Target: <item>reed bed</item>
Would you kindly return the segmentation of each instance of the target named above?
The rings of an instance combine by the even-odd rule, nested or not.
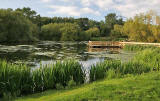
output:
[[[99,63],[95,65],[92,66],[90,70],[90,80],[91,82],[101,79],[115,77],[121,77],[128,74],[133,74],[133,75],[145,73],[152,71],[153,68],[150,68],[152,67],[143,62],[132,61],[125,63],[121,63],[120,61],[114,60],[110,61],[112,60],[108,60],[102,63]],[[109,76],[111,77],[108,77]]]
[[[160,69],[160,48],[155,48],[157,49],[147,49],[141,52],[138,52],[136,56],[131,60],[134,61],[138,61],[142,63],[144,63],[151,67],[153,67],[151,68],[155,71],[159,71]]]
[[[78,85],[84,83],[85,79],[85,74],[83,70],[82,69],[81,64],[80,64],[76,61],[70,60],[62,62],[58,61],[54,64],[41,67],[32,71],[31,70],[30,68],[24,65],[17,65],[9,63],[8,63],[5,61],[0,61],[0,95],[1,97],[6,95],[7,96],[19,96],[33,93],[37,92],[41,92],[48,89],[59,89],[60,87],[63,88],[67,87],[68,84],[71,80],[74,84]]]
[[[128,51],[141,51],[147,49],[156,49],[157,47],[156,46],[148,45],[125,45],[123,49],[123,50]]]
[[[130,62],[125,63],[121,63],[121,61],[115,60],[107,60],[103,62],[92,66],[90,70],[90,80],[91,82],[94,81],[101,79],[108,78],[108,74],[112,74],[111,78],[112,77],[123,77],[124,75],[131,74],[135,75],[145,73],[152,71],[159,71],[160,69],[160,49],[158,48],[152,49],[154,48],[149,48],[137,53],[134,58],[129,61]]]
[[[117,72],[119,72],[117,71],[121,69],[121,61],[113,60],[106,60],[106,61],[99,63],[95,64],[97,65],[92,65],[90,71],[90,79],[91,83],[93,81],[99,80],[97,79],[102,79],[106,77],[106,72],[111,69]]]

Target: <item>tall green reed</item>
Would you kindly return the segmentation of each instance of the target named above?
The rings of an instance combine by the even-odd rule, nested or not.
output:
[[[116,70],[117,73],[121,68],[121,61],[115,60],[106,60],[106,61],[99,63],[95,64],[97,65],[92,65],[90,71],[90,81],[92,82],[93,81],[97,81],[95,80],[101,79],[106,77],[106,73],[109,69],[113,69]]]
[[[31,91],[28,89],[31,89],[30,85],[29,85],[31,81],[31,77],[30,68],[28,68],[24,65],[16,65],[8,63],[5,61],[0,61],[0,93],[1,97],[3,95],[11,94],[9,95],[15,96],[20,95],[22,93],[27,93],[25,92],[29,93]]]
[[[148,45],[125,45],[123,49],[123,50],[128,51],[141,51],[147,49],[156,49],[157,47],[156,46]]]
[[[138,52],[136,56],[131,60],[134,61],[138,61],[142,63],[144,63],[151,67],[153,70],[158,70],[159,72],[160,68],[160,48],[155,48],[157,49],[147,49],[141,52]]]
[[[91,82],[97,80],[101,79],[106,78],[106,74],[108,73],[110,74],[114,74],[114,73],[122,75],[122,76],[128,74],[135,74],[133,75],[145,73],[152,71],[159,71],[160,69],[160,49],[158,48],[153,49],[149,48],[137,53],[134,57],[134,58],[130,60],[131,61],[124,63],[119,62],[121,61],[113,60],[107,60],[101,63],[99,63],[95,65],[92,66],[90,70],[90,80]],[[113,73],[110,73],[111,72]]]
[[[59,84],[63,86],[64,87],[66,87],[70,81],[72,81],[76,83],[76,85],[84,83],[85,79],[85,74],[83,70],[82,69],[81,64],[79,64],[79,62],[71,60],[65,61],[62,62],[58,61],[54,64],[46,65],[31,71],[31,69],[25,65],[17,65],[9,63],[8,63],[5,61],[0,60],[0,96],[6,95],[19,96],[23,94],[29,94],[37,92],[41,92],[48,89],[54,89],[56,88],[56,84]]]

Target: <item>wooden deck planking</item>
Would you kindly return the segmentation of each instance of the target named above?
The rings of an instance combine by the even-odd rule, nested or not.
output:
[[[151,43],[137,42],[120,42],[106,41],[89,41],[88,44],[89,47],[98,48],[104,47],[102,48],[106,47],[104,48],[119,48],[117,47],[122,48],[126,45],[150,45],[160,47],[160,43]]]

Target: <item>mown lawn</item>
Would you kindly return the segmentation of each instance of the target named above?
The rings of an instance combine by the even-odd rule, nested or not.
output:
[[[35,94],[19,98],[18,98],[14,101],[160,101],[160,72],[151,72],[153,73],[149,73],[138,76],[135,76],[129,75],[124,78],[108,80],[103,80],[95,82],[90,84],[82,85],[82,86],[71,89],[65,90],[52,90],[37,94]]]

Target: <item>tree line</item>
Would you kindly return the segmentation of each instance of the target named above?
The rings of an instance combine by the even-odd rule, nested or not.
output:
[[[151,23],[152,17],[152,16],[156,14],[151,13],[143,14],[138,15],[133,18],[126,20],[128,21],[123,21],[123,19],[119,17],[114,13],[111,13],[106,16],[104,21],[97,21],[86,18],[76,18],[78,19],[71,17],[44,17],[40,16],[37,12],[27,7],[21,8],[23,9],[18,8],[14,10],[9,8],[10,9],[0,9],[0,42],[12,43],[13,42],[32,42],[41,40],[62,41],[85,41],[97,39],[100,40],[104,37],[106,40],[110,40],[125,39],[136,41],[154,42],[158,42],[160,41],[159,36],[160,36],[159,29],[160,25],[155,25]]]
[[[134,17],[127,20],[124,24],[125,25],[114,25],[114,29],[111,32],[111,36],[116,37],[122,36],[126,36],[128,40],[132,41],[143,42],[160,42],[160,16],[158,16],[158,15],[155,11],[151,10],[146,13],[143,13],[139,14]]]

